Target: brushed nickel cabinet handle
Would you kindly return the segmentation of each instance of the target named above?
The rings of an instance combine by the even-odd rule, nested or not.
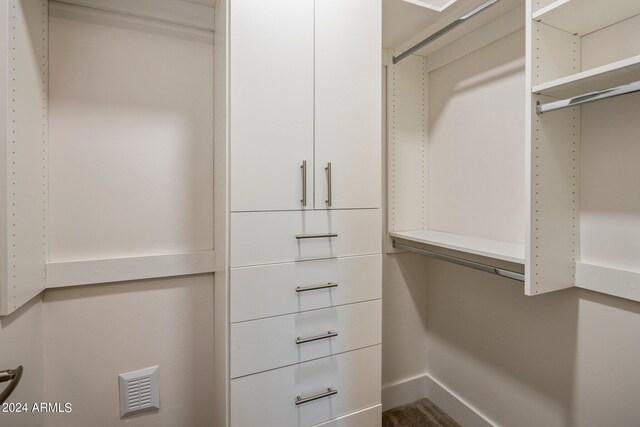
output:
[[[307,207],[307,162],[305,159],[302,163],[301,167],[302,179],[302,197],[301,202],[303,207]]]
[[[334,288],[340,286],[336,283],[334,283],[328,282],[330,283],[320,285],[302,286],[300,286],[296,287],[296,292],[303,292],[317,290],[332,288]]]
[[[327,198],[325,201],[327,206],[330,207],[332,206],[332,175],[331,162],[329,162],[325,168],[326,173],[327,177],[327,186],[328,184],[327,193]]]
[[[300,405],[306,403],[320,399],[332,396],[337,394],[338,392],[337,390],[331,387],[328,387],[326,392],[324,392],[306,397],[297,396],[295,402],[296,405]]]
[[[320,233],[318,234],[302,234],[296,235],[296,239],[300,240],[301,239],[308,239],[323,238],[327,238],[338,237],[338,233]]]
[[[306,337],[302,338],[303,337],[297,337],[296,340],[296,344],[302,344],[315,341],[326,339],[338,336],[337,332],[328,331],[327,333],[323,334]]]

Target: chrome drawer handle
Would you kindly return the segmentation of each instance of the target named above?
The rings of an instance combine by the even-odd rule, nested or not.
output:
[[[338,233],[320,233],[318,234],[302,234],[296,235],[296,239],[300,240],[301,239],[308,239],[323,238],[327,238],[338,237]]]
[[[301,344],[330,338],[338,336],[337,332],[328,331],[326,334],[322,334],[303,338],[299,337],[296,338],[296,344]]]
[[[320,285],[302,286],[300,286],[296,287],[296,292],[303,292],[317,290],[332,288],[334,288],[340,286],[336,283],[334,283],[328,282],[330,283]]]
[[[314,395],[306,397],[297,396],[295,402],[296,405],[299,405],[313,401],[331,396],[335,395],[339,392],[337,390],[331,387],[329,387],[326,392],[324,392]]]

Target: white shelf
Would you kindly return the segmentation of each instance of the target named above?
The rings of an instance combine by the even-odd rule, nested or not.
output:
[[[518,244],[460,235],[430,230],[411,230],[413,231],[391,232],[390,236],[394,238],[445,248],[458,251],[487,257],[522,264],[524,264],[525,258],[525,253],[524,244]]]
[[[636,15],[640,14],[640,0],[618,0],[614,1],[592,0],[558,0],[532,14],[535,20],[576,35],[583,36]]]
[[[532,92],[538,94],[546,95],[558,98],[567,98],[585,94],[596,91],[607,89],[640,80],[640,55],[585,71],[545,83],[537,85],[532,88]]]
[[[577,263],[576,268],[576,286],[582,288],[636,301],[640,301],[640,273],[616,269],[583,263]]]

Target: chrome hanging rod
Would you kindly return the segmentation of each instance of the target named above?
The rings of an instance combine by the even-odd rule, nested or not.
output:
[[[471,261],[456,257],[435,252],[399,243],[393,240],[393,247],[397,249],[403,250],[423,255],[471,268],[504,277],[518,281],[524,282],[525,278],[524,274],[496,267],[486,264]]]
[[[502,0],[489,0],[465,15],[431,35],[406,51],[392,58],[393,64],[396,64],[408,56],[426,46],[432,42],[443,36],[458,26]]]
[[[632,93],[640,91],[640,80],[632,83],[600,91],[594,92],[563,100],[542,104],[538,101],[536,111],[538,115],[548,112],[570,107],[601,100],[614,97]]]

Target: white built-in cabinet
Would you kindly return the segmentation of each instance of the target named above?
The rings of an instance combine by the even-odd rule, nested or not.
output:
[[[369,208],[380,208],[380,150],[371,143],[380,139],[380,129],[371,125],[379,122],[380,100],[379,91],[372,90],[380,80],[380,12],[378,2],[327,0],[279,0],[271,2],[236,0],[231,3],[229,36],[230,58],[230,136],[234,142],[230,145],[230,157],[234,167],[230,169],[231,211]]]
[[[216,257],[217,387],[217,425],[235,427],[260,425],[266,427],[328,425],[356,427],[373,427],[381,423],[381,287],[382,283],[381,140],[381,2],[377,0],[230,0],[218,2],[216,33],[216,102],[218,114],[216,121],[216,247],[225,252]]]

